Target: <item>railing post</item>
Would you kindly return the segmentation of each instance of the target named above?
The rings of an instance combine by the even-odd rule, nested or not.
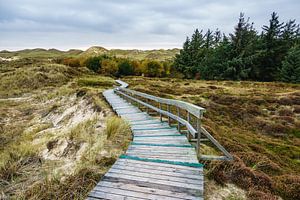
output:
[[[189,112],[187,110],[187,120],[190,125],[191,116]],[[191,139],[191,135],[190,132],[187,132],[187,136],[189,141],[191,141],[192,137]]]
[[[146,107],[146,112],[149,113],[149,107]],[[146,98],[146,103],[149,104],[149,100],[147,99]]]
[[[180,110],[178,106],[177,109],[177,115],[180,119]],[[181,127],[180,122],[178,120],[178,130],[180,133]]]
[[[197,156],[200,157],[200,145],[201,143],[200,144],[201,140],[200,142],[201,138],[201,122],[200,118],[197,118]]]
[[[167,108],[168,113],[170,113],[170,105],[168,103]],[[170,125],[171,124],[171,120],[169,116],[168,117],[168,124]]]
[[[159,103],[159,109],[162,110],[162,106],[160,102]],[[160,112],[160,120],[162,123],[162,114]]]

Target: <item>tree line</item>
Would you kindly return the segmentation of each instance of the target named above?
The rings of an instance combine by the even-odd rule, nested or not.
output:
[[[72,67],[86,67],[93,72],[105,75],[116,76],[116,77],[123,76],[131,76],[129,75],[141,76],[141,75],[149,77],[165,77],[170,76],[175,72],[172,68],[172,61],[143,60],[132,60],[125,58],[112,57],[107,55],[101,55],[99,56],[75,58],[64,58],[57,60],[57,63],[63,64]]]
[[[249,23],[249,18],[245,19],[244,13],[240,13],[239,19],[233,33],[226,35],[219,30],[213,31],[209,30],[205,33],[196,29],[192,35],[191,38],[187,37],[179,54],[176,55],[174,62],[175,69],[183,74],[185,78],[191,78],[215,80],[244,80],[267,81],[282,81],[296,83],[300,83],[300,33],[299,24],[294,20],[290,20],[285,23],[279,21],[279,17],[277,13],[273,12],[268,25],[264,25],[260,33],[254,28],[253,23]]]

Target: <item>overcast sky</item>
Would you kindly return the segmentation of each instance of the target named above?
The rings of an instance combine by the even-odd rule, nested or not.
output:
[[[184,41],[186,36],[191,34],[195,28],[206,30],[219,28],[222,31],[227,33],[231,32],[238,19],[239,13],[243,12],[255,23],[255,27],[260,31],[263,24],[267,24],[271,13],[274,11],[278,12],[281,21],[286,21],[289,19],[296,19],[299,24],[300,20],[300,0],[250,0],[244,1],[222,0],[112,0],[0,0],[0,49],[14,50],[28,48],[56,48],[64,50],[72,48],[85,49],[93,45],[102,46],[106,48],[139,49],[153,49],[181,47]]]

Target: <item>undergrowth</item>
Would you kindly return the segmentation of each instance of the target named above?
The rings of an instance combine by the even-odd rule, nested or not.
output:
[[[127,77],[123,80],[128,83],[131,88],[157,96],[187,101],[205,108],[207,111],[204,116],[203,125],[228,151],[234,155],[234,162],[205,162],[207,170],[205,175],[209,178],[214,180],[221,185],[228,183],[233,183],[239,187],[247,191],[249,199],[277,199],[277,195],[285,199],[300,199],[300,139],[298,135],[300,128],[299,110],[300,102],[300,86],[295,84],[277,83],[270,83],[227,81],[206,81],[188,80],[167,78],[163,79],[139,77]]]

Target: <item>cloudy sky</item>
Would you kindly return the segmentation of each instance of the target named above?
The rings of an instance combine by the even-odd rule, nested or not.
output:
[[[75,48],[85,49],[93,45],[102,46],[108,48],[116,48],[129,49],[133,48],[144,49],[153,49],[181,47],[186,36],[191,34],[195,28],[207,30],[208,28],[213,29],[218,28],[227,33],[231,32],[237,21],[240,12],[245,12],[246,16],[255,22],[255,27],[260,31],[262,24],[267,24],[270,17],[271,12],[275,11],[279,13],[281,21],[286,21],[289,19],[296,19],[299,24],[300,20],[300,0],[249,0],[245,1],[223,0],[0,0],[0,50],[6,49],[11,50],[40,47],[45,48],[56,48],[66,50],[66,49]]]

